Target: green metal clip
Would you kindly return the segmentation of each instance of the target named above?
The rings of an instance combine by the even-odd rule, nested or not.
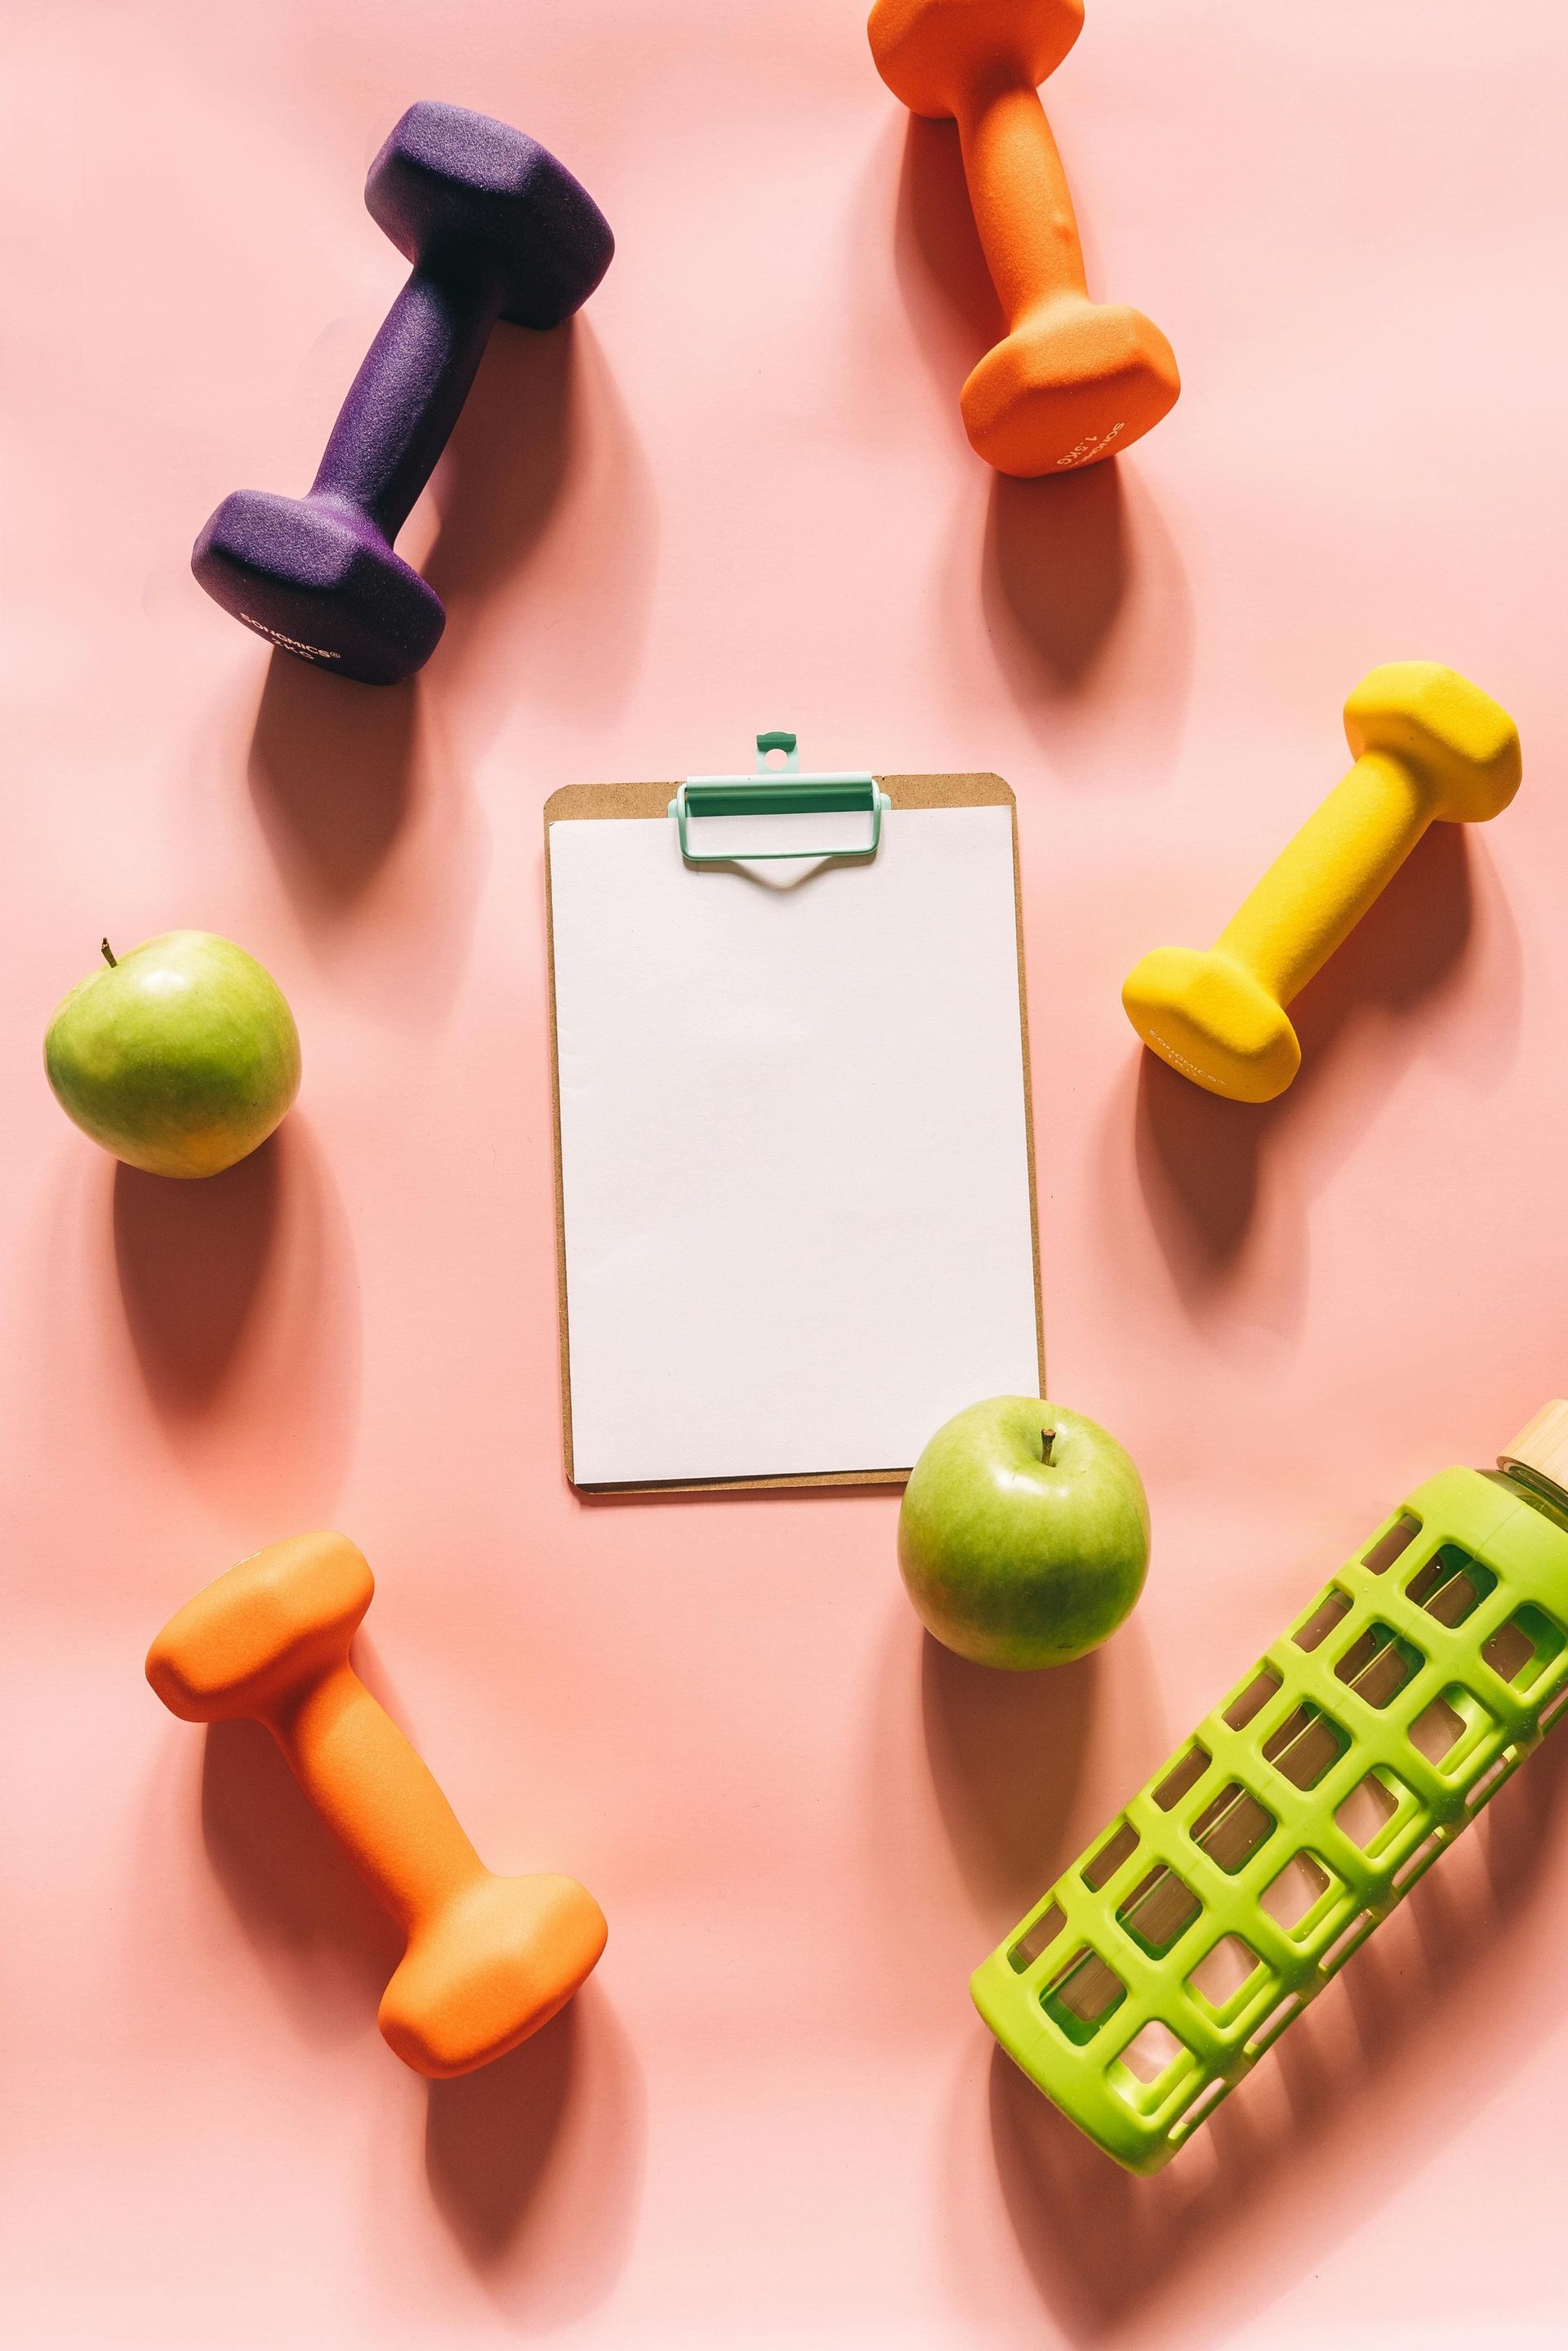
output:
[[[879,845],[883,814],[892,804],[869,773],[800,774],[796,734],[776,729],[757,736],[758,764],[753,775],[692,777],[682,784],[667,810],[677,824],[682,857],[694,864],[778,860],[864,861],[875,855]],[[764,850],[693,847],[691,826],[694,820],[717,817],[852,811],[863,810],[871,819],[869,839],[853,846],[815,847],[798,846]],[[768,756],[778,751],[787,755],[784,769],[768,768]]]

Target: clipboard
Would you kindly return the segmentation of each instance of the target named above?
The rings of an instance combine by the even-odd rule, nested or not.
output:
[[[801,775],[793,735],[760,735],[754,774],[562,788],[545,803],[544,830],[562,1424],[567,1478],[585,1494],[901,1484],[940,1420],[985,1394],[1046,1389],[1015,795],[998,775]],[[776,1145],[809,1203],[775,1197],[751,1244],[736,1196],[778,1186]],[[909,1161],[892,1134],[929,1045],[941,1100],[909,1103]],[[886,1348],[886,1414],[846,1379],[845,1352],[868,1365]],[[742,1012],[768,1032],[760,1076],[749,1067]],[[804,1123],[789,1123],[780,1095],[808,1071]],[[857,1168],[834,1155],[881,1172],[877,1200],[857,1194]],[[758,1426],[732,1428],[725,1417],[738,1390]],[[977,1205],[970,1231],[952,1192],[967,1179]],[[958,1041],[953,1023],[973,1006],[987,1015]],[[666,1370],[652,1349],[667,1331],[674,1358]],[[835,953],[858,984],[836,990]],[[883,959],[864,970],[863,929]],[[841,1214],[864,1244],[847,1250]]]

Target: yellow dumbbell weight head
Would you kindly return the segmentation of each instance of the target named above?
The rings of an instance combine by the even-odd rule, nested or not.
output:
[[[1517,728],[1507,712],[1490,695],[1456,671],[1435,663],[1413,662],[1385,664],[1370,673],[1348,697],[1343,716],[1347,741],[1356,760],[1378,753],[1405,761],[1422,771],[1437,799],[1429,815],[1450,821],[1488,821],[1510,804],[1521,778],[1521,754]]]
[[[1252,1103],[1269,1101],[1289,1086],[1300,1065],[1301,1051],[1295,1030],[1283,1008],[1249,971],[1221,952],[1176,946],[1157,949],[1144,956],[1124,983],[1122,1003],[1145,1043],[1182,1074],[1213,1092]]]
[[[1280,855],[1211,949],[1161,948],[1143,957],[1124,985],[1123,1005],[1144,1042],[1194,1082],[1230,1099],[1262,1103],[1285,1090],[1300,1067],[1300,1044],[1284,1008],[1348,934],[1432,821],[1485,821],[1509,805],[1521,780],[1521,749],[1514,723],[1494,700],[1458,673],[1432,662],[1385,664],[1365,676],[1346,702],[1343,725],[1355,764]]]

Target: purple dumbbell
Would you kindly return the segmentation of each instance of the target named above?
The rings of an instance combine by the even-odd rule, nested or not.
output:
[[[536,329],[550,329],[574,312],[598,285],[614,252],[611,228],[580,184],[538,143],[498,121],[448,104],[418,102],[402,116],[371,166],[364,199],[372,216],[414,266],[362,363],[331,434],[313,486],[304,500],[251,490],[229,495],[206,524],[192,553],[194,576],[219,604],[264,637],[305,659],[371,684],[392,684],[420,669],[435,647],[446,621],[442,601],[391,545],[450,436],[497,318]]]

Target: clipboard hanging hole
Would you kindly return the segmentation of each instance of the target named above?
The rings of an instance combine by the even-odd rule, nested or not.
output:
[[[758,734],[757,738],[758,773],[799,772],[798,737],[794,732],[788,730],[773,730]]]

